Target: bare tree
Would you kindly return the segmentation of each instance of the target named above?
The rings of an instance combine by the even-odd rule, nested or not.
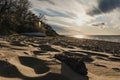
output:
[[[41,14],[40,13],[38,17],[40,22],[42,23],[47,21],[47,20],[45,16]]]
[[[39,31],[50,34],[50,33],[54,34],[53,30],[52,30],[51,26],[50,26],[47,24],[46,23],[47,19],[46,18],[43,14],[36,15],[29,10],[29,9],[31,6],[30,2],[28,1],[30,0],[0,0],[0,34],[1,32],[4,33],[19,32],[27,32],[31,31],[32,32]],[[38,24],[41,23],[41,26]]]

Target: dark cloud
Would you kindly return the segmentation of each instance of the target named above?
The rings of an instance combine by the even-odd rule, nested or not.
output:
[[[100,2],[99,7],[102,12],[108,12],[114,9],[119,7],[120,9],[120,0],[100,0]]]
[[[117,8],[120,8],[120,0],[99,0],[99,3],[98,8],[95,8],[89,12],[88,13],[89,15],[93,15],[100,14],[102,12],[106,13],[111,11]]]
[[[45,1],[53,5],[55,5],[55,3],[53,1],[49,0],[37,0],[40,1]]]
[[[93,9],[86,13],[92,16],[99,14],[101,14],[103,12],[99,9],[94,7]]]

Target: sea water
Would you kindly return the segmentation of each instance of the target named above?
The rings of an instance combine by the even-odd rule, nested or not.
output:
[[[120,35],[74,35],[73,37],[86,39],[90,39],[99,40],[106,41],[115,42],[119,42],[120,44]]]

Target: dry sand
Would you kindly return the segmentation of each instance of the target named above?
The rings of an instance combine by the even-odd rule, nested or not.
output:
[[[62,38],[53,38],[49,37],[45,38],[34,38],[22,36],[20,36],[16,35],[18,36],[2,37],[0,39],[0,80],[119,80],[120,78],[120,57],[118,56],[114,56],[111,54],[107,52],[103,52],[99,51],[99,48],[95,50],[93,47],[89,49],[85,49],[89,47],[87,46],[86,45],[90,44],[91,47],[91,41],[85,40],[80,42],[80,41],[75,39],[67,38],[68,42],[64,37]],[[83,76],[73,71],[70,67],[63,63],[55,59],[54,56],[56,54],[62,54],[66,52],[70,54],[76,54],[79,56],[81,56],[93,59],[94,60],[89,62],[85,62],[86,65],[88,69],[88,74],[87,76]],[[93,45],[93,46],[98,45],[102,45],[98,42],[96,42]],[[111,45],[107,43],[102,49],[103,49],[107,48],[105,46],[111,46]],[[120,45],[115,43],[116,44],[112,46],[117,48]],[[83,42],[86,41],[87,43]],[[111,49],[111,48],[112,47],[108,48]],[[81,45],[82,43],[82,47]]]

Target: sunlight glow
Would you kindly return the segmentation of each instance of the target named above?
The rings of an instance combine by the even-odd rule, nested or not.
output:
[[[92,18],[93,20],[93,18],[83,13],[84,14],[79,14],[81,15],[76,18],[76,22],[78,25],[82,25],[87,22],[91,21]]]
[[[79,38],[85,38],[85,35],[75,35],[72,37]]]

